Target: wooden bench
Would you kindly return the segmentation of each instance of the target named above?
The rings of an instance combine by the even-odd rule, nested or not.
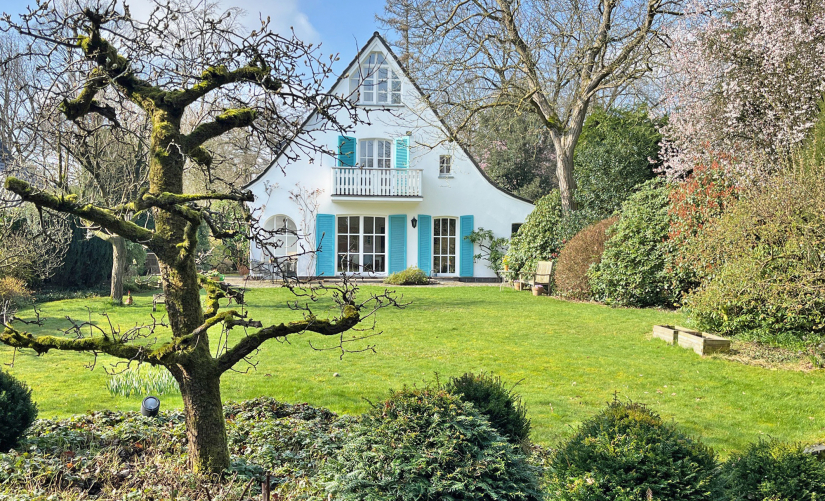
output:
[[[531,286],[540,285],[544,286],[545,292],[549,292],[552,276],[554,261],[539,261],[536,266],[536,271],[531,275],[523,275],[524,279],[522,280],[529,282]]]

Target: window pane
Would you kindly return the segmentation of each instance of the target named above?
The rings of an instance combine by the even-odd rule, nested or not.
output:
[[[400,79],[399,81],[393,72],[393,79],[391,84],[391,88],[393,92],[399,92],[400,94],[401,88],[401,84]]]
[[[350,217],[349,225],[350,227],[350,233],[352,234],[356,234],[360,233],[360,217],[356,216],[352,216],[354,217]]]
[[[347,236],[345,235],[339,235],[338,238],[338,249],[339,253],[341,253],[346,252],[347,248]]]
[[[389,73],[387,68],[380,68],[378,71],[378,76],[379,82],[385,82],[387,81],[389,77]]]
[[[455,236],[456,234],[456,220],[454,219],[449,219],[449,233],[447,233],[451,236]]]
[[[355,235],[353,235],[349,237],[349,245],[348,252],[352,253],[356,253],[359,252],[359,236]]]
[[[448,242],[448,247],[445,253],[450,255],[453,256],[455,255],[456,239],[453,237],[447,238]]]
[[[392,96],[392,104],[401,104],[401,98],[400,93],[393,93]]]
[[[434,256],[433,261],[433,269],[436,273],[440,273],[440,257],[436,256]]]
[[[380,253],[382,254],[386,252],[385,249],[385,238],[387,237],[382,236],[378,236],[377,238],[376,236],[376,242],[375,251],[376,253]]]
[[[386,233],[385,226],[385,218],[383,217],[376,217],[375,220],[376,234],[384,234]]]
[[[374,271],[373,266],[373,256],[369,255],[365,255],[364,258],[363,268],[365,272],[370,272]]]
[[[365,83],[362,102],[370,103],[374,102],[374,94],[372,90],[372,87],[367,87]]]
[[[364,234],[370,234],[374,233],[373,228],[374,230],[374,218],[372,217],[364,217]]]
[[[364,252],[367,253],[371,253],[375,251],[373,251],[374,243],[374,238],[376,237],[369,235],[364,235]]]
[[[376,255],[374,259],[374,271],[377,272],[384,272],[385,270],[385,259],[383,255]]]
[[[451,256],[447,259],[449,260],[448,269],[449,269],[448,273],[455,273],[455,256]]]
[[[347,233],[347,218],[345,217],[338,217],[337,221],[338,227],[338,233]]]
[[[441,219],[435,219],[434,230],[434,236],[438,236],[440,235]]]
[[[351,254],[350,256],[349,254],[350,266],[350,271],[360,271],[360,262],[359,255],[357,254]]]
[[[346,254],[338,254],[338,271],[346,271]]]

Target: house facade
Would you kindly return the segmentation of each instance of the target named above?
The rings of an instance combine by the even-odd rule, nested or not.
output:
[[[279,159],[246,187],[256,196],[253,205],[264,229],[277,231],[269,248],[278,263],[277,271],[304,276],[332,277],[344,273],[384,276],[416,265],[430,276],[467,278],[496,277],[486,261],[473,259],[480,250],[465,238],[475,229],[491,230],[496,237],[508,237],[534,208],[532,204],[497,187],[462,147],[444,137],[445,124],[423,102],[420,91],[377,31],[334,85],[331,92],[350,97],[361,114],[369,111],[367,123],[358,124],[347,136],[322,130],[317,118],[311,115],[304,125],[315,144],[321,144],[334,154],[313,152],[292,163]],[[251,267],[268,265],[272,258],[260,248],[252,248]]]

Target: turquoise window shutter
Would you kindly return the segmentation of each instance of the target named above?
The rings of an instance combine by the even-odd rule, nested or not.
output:
[[[335,277],[335,216],[328,214],[318,214],[316,217],[316,276]]]
[[[418,267],[428,275],[432,275],[432,217],[428,215],[418,215]]]
[[[356,140],[354,137],[342,136],[338,136],[338,166],[349,167],[354,167],[356,162]]]
[[[467,239],[474,229],[474,220],[473,215],[460,216],[460,268],[459,272],[460,277],[472,277],[474,264],[474,244]]]
[[[396,168],[409,168],[409,156],[410,140],[409,136],[403,136],[403,137],[395,139],[396,159]]]
[[[406,232],[407,217],[405,213],[401,215],[391,215],[388,217],[389,221],[389,261],[388,273],[395,273],[406,269],[406,249],[407,245]]]

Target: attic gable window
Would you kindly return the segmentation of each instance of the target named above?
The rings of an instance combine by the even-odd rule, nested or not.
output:
[[[353,101],[359,104],[390,105],[401,105],[401,82],[400,75],[391,68],[384,54],[380,52],[372,52],[366,59],[362,61],[360,67],[353,71],[350,77],[350,90]]]

